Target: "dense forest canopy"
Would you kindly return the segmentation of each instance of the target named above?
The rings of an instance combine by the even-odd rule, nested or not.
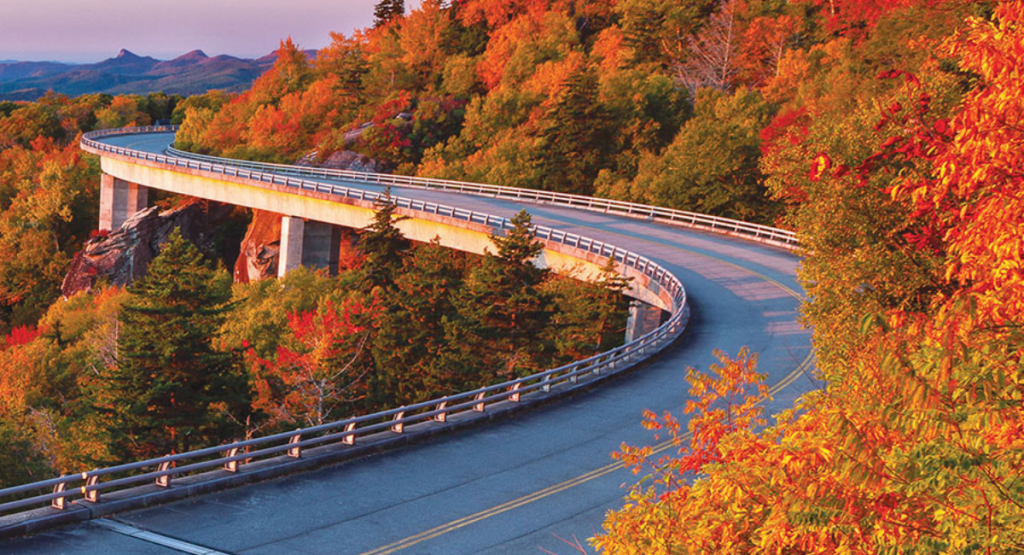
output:
[[[753,353],[719,353],[720,365],[689,375],[694,400],[683,415],[648,415],[646,425],[678,439],[679,450],[655,461],[643,447],[625,447],[618,457],[658,480],[633,489],[625,507],[611,513],[592,545],[607,553],[1016,553],[1024,550],[1024,421],[1021,353],[1024,349],[1024,193],[1021,132],[1024,2],[952,0],[452,0],[425,0],[411,12],[398,0],[378,3],[374,27],[339,35],[313,58],[285,39],[273,67],[241,94],[46,97],[35,103],[0,103],[0,311],[5,340],[0,368],[0,483],[15,483],[118,458],[183,448],[179,429],[208,439],[327,419],[536,369],[604,349],[616,336],[620,283],[581,284],[544,275],[523,263],[534,249],[525,235],[497,240],[494,254],[481,259],[443,254],[436,245],[400,245],[386,205],[364,233],[359,259],[336,279],[301,270],[283,279],[232,286],[204,255],[175,237],[160,265],[185,265],[208,312],[191,325],[216,333],[179,337],[201,353],[220,403],[196,397],[193,420],[155,423],[118,399],[129,395],[159,406],[159,388],[139,388],[127,377],[151,364],[144,339],[117,335],[117,325],[167,301],[171,285],[155,274],[126,290],[105,286],[54,304],[68,261],[95,226],[97,165],[74,146],[81,131],[169,119],[182,124],[177,146],[199,152],[270,161],[325,160],[344,150],[364,155],[395,172],[598,195],[769,223],[797,230],[803,246],[804,323],[813,327],[821,387],[778,416],[764,414],[758,402],[765,396]],[[510,314],[527,315],[530,324],[509,331]],[[163,316],[177,323],[187,315],[168,305]],[[139,354],[124,365],[112,354],[124,349]],[[412,369],[413,381],[387,373],[397,367]],[[196,379],[184,367],[174,383]],[[152,433],[150,443],[125,440]]]

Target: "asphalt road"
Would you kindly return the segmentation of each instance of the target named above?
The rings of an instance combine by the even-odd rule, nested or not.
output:
[[[547,551],[565,555],[577,553],[560,538],[584,540],[599,530],[606,511],[622,506],[623,487],[637,478],[615,465],[609,455],[624,442],[636,445],[653,444],[653,436],[639,426],[643,409],[681,413],[687,397],[684,377],[688,366],[706,369],[713,361],[714,348],[734,354],[744,345],[757,353],[769,386],[792,381],[773,396],[769,413],[788,408],[799,394],[818,386],[806,370],[796,380],[788,380],[810,357],[810,334],[796,324],[800,290],[794,277],[799,258],[786,251],[741,240],[597,213],[439,192],[394,188],[394,194],[509,216],[525,206],[538,223],[599,239],[647,256],[680,276],[688,290],[693,318],[681,339],[650,364],[588,392],[496,424],[450,435],[435,441],[276,480],[115,516],[116,521],[132,528],[115,531],[94,522],[0,543],[0,553],[22,554],[71,552],[85,554],[210,552],[256,554],[538,554]],[[168,135],[112,137],[109,142],[159,153],[168,144]],[[133,529],[155,533],[143,539],[127,535]]]

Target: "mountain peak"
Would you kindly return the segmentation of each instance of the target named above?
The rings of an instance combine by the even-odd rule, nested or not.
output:
[[[182,60],[199,60],[206,59],[209,57],[202,50],[196,49],[176,58]]]
[[[140,57],[135,54],[131,52],[126,49],[121,49],[119,53],[117,54],[116,59],[137,59]]]

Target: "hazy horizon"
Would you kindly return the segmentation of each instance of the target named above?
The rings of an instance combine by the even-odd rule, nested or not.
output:
[[[378,0],[344,0],[338,3],[319,0],[294,0],[284,3],[261,0],[177,0],[174,11],[167,10],[166,4],[143,0],[101,0],[89,3],[72,0],[37,0],[5,7],[0,22],[0,60],[35,61],[52,61],[70,63],[92,63],[116,56],[121,49],[167,61],[193,50],[201,50],[211,57],[223,54],[246,58],[258,58],[276,49],[281,39],[291,37],[302,49],[319,49],[329,44],[331,31],[347,34],[372,24],[374,6]],[[420,0],[406,0],[407,11],[419,5]],[[181,18],[182,13],[190,14],[189,18]]]

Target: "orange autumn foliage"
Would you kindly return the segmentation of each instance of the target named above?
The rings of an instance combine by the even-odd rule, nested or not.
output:
[[[690,388],[702,410],[689,422],[690,434],[681,434],[682,424],[669,416],[651,426],[669,432],[670,443],[654,448],[625,448],[621,457],[632,465],[647,464],[654,452],[673,447],[679,451],[648,466],[661,487],[633,487],[624,509],[609,513],[604,532],[591,541],[605,554],[848,553],[1018,553],[1024,550],[1024,507],[1020,472],[1024,465],[1024,383],[1021,377],[1024,347],[1022,274],[1024,205],[1021,150],[1024,135],[1015,123],[1024,108],[1020,67],[1024,67],[1024,1],[998,3],[991,20],[970,18],[966,30],[950,39],[941,55],[955,56],[962,68],[978,77],[947,118],[934,95],[935,76],[892,70],[880,76],[892,89],[878,101],[877,145],[869,155],[852,160],[847,152],[804,148],[804,176],[794,172],[788,179],[804,183],[813,198],[843,187],[842,201],[873,199],[877,208],[903,213],[906,225],[883,233],[877,243],[859,242],[865,261],[871,249],[916,252],[938,264],[934,286],[901,290],[915,296],[878,305],[863,301],[861,331],[844,337],[816,329],[815,341],[846,342],[843,359],[831,354],[821,367],[827,388],[806,395],[762,431],[753,426],[726,429],[723,409],[709,402],[708,391],[743,392],[744,373],[719,372],[715,390]],[[797,113],[773,132],[772,140],[783,149],[808,140],[805,133],[793,133],[804,116]],[[839,284],[824,282],[829,261],[813,250],[807,254],[820,296]],[[854,304],[873,293],[870,281],[849,297]],[[815,313],[816,322],[827,322],[829,314]],[[839,228],[833,234],[861,231]]]

